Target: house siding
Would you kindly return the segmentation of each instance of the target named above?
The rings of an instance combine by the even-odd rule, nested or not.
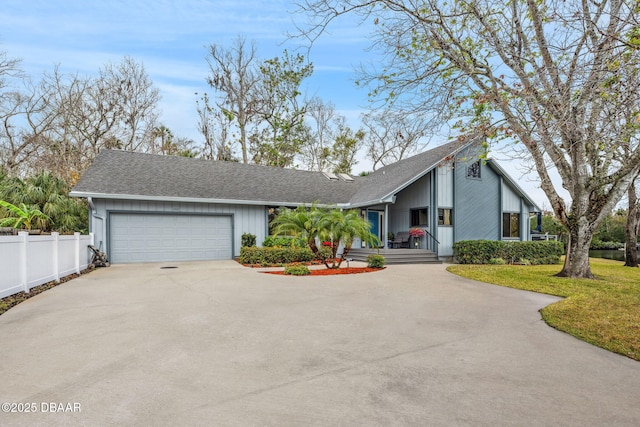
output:
[[[469,162],[463,161],[456,163],[455,209],[454,213],[456,232],[455,240],[499,240],[501,236],[501,209],[500,202],[501,178],[486,164],[480,164],[481,178],[467,178],[467,165],[476,159],[471,158]],[[517,212],[519,210],[519,201]]]
[[[514,192],[508,184],[503,181],[502,186],[502,212],[521,212],[521,197]]]
[[[410,210],[414,208],[421,208],[428,207],[429,210],[428,215],[433,215],[432,209],[434,208],[430,205],[431,196],[430,191],[431,180],[428,174],[419,179],[397,194],[395,204],[389,206],[389,230],[393,233],[404,231],[408,231],[410,227]]]
[[[200,203],[190,203],[132,200],[102,199],[92,199],[96,210],[96,214],[90,214],[90,229],[94,233],[96,246],[101,246],[102,250],[108,253],[109,248],[107,224],[109,212],[161,213],[170,214],[233,215],[233,238],[234,256],[239,256],[241,244],[241,237],[243,233],[250,233],[256,235],[256,241],[259,245],[264,240],[267,229],[267,215],[265,206],[222,204]],[[105,219],[96,218],[96,215]]]

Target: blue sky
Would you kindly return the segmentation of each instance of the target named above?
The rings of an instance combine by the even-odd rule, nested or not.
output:
[[[160,120],[178,136],[188,137],[198,141],[195,94],[210,90],[204,81],[209,70],[206,60],[207,46],[213,43],[229,46],[239,34],[256,41],[259,57],[265,59],[281,55],[284,48],[293,51],[302,47],[302,40],[287,38],[287,33],[295,32],[294,23],[303,24],[307,17],[295,13],[296,8],[292,0],[105,0],[92,2],[75,0],[3,0],[0,10],[0,49],[7,51],[9,57],[22,59],[22,68],[34,78],[58,64],[62,71],[94,74],[107,62],[117,63],[127,55],[142,63],[162,96]],[[339,113],[345,115],[354,126],[358,126],[357,118],[367,107],[367,90],[355,88],[354,66],[373,60],[372,53],[368,51],[368,28],[353,18],[339,20],[313,46],[309,58],[314,65],[314,74],[304,83],[307,96],[315,95],[334,104]],[[521,172],[521,162],[507,159],[504,153],[492,153],[541,207],[549,205],[531,174],[524,176]],[[370,163],[361,158],[354,172],[370,169]]]

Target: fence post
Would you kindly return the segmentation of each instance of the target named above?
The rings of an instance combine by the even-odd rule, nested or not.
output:
[[[75,244],[75,272],[80,275],[80,233],[78,232],[74,232]]]
[[[21,231],[18,234],[20,238],[20,263],[19,261],[20,274],[23,290],[25,293],[29,293],[30,290],[28,282],[28,265],[27,267],[28,253],[27,247],[28,243],[28,232]]]
[[[53,239],[52,255],[53,261],[53,272],[55,282],[60,282],[59,263],[59,232],[52,232],[51,235]]]

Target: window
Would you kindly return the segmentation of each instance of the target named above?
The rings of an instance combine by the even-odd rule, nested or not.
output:
[[[480,179],[481,177],[481,167],[480,160],[477,161],[467,166],[467,178]]]
[[[413,227],[419,226],[423,226],[427,227],[429,225],[428,220],[428,208],[416,208],[410,210],[410,226]]]
[[[281,209],[280,207],[269,207],[267,208],[268,216],[268,227],[269,235],[274,235],[275,228],[272,222],[279,213],[280,213]],[[290,237],[294,237],[294,233],[292,232],[287,232],[283,233],[283,235],[284,236]],[[295,209],[295,207],[290,207],[287,209]]]
[[[453,225],[452,222],[452,209],[446,208],[439,208],[438,211],[438,225],[442,225],[449,226]]]
[[[520,234],[519,225],[520,213],[503,213],[503,238],[519,238]]]

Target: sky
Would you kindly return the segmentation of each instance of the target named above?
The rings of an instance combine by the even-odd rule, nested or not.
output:
[[[354,17],[339,20],[307,51],[304,40],[287,37],[296,31],[296,25],[307,23],[307,17],[297,12],[294,0],[105,0],[89,2],[85,0],[3,0],[0,10],[0,50],[6,51],[9,57],[21,59],[24,71],[33,78],[59,65],[61,71],[85,75],[94,74],[107,63],[118,63],[127,55],[142,64],[162,96],[160,121],[177,136],[201,140],[197,130],[196,93],[211,92],[205,80],[209,70],[206,60],[207,46],[216,44],[229,47],[238,36],[244,36],[248,41],[255,40],[259,58],[265,59],[281,56],[284,49],[305,54],[314,65],[314,74],[302,85],[306,97],[316,96],[335,105],[337,112],[345,116],[353,127],[357,127],[359,114],[368,110],[367,90],[355,87],[355,69],[360,63],[375,62],[374,54],[368,50],[370,26]],[[523,174],[525,166],[521,161],[512,159],[503,149],[491,153],[540,207],[548,209],[549,204],[533,173]],[[359,155],[359,162],[354,169],[355,173],[371,169],[371,163]],[[444,135],[442,140],[433,139],[427,148],[446,142]]]

